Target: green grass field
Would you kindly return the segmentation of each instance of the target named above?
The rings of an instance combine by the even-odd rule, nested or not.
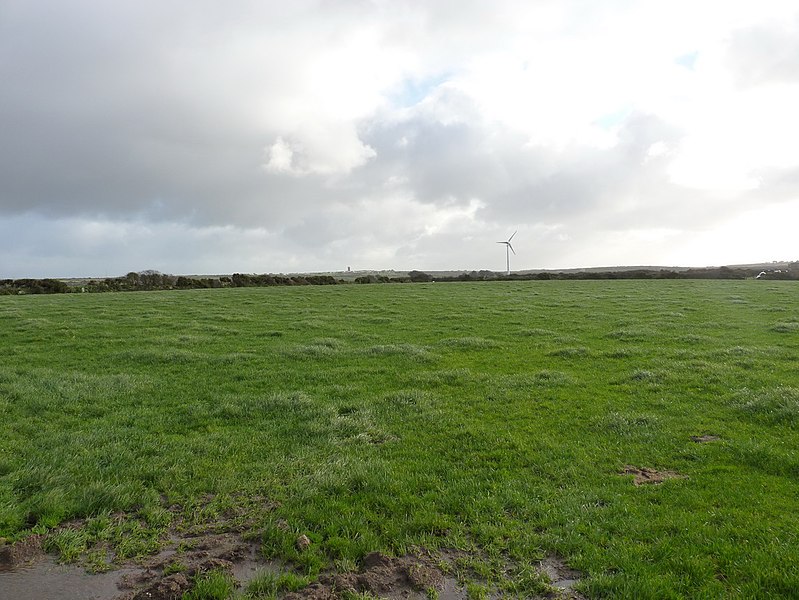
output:
[[[312,578],[326,567],[348,568],[374,549],[401,556],[415,546],[469,550],[488,581],[499,576],[498,564],[513,564],[519,577],[545,554],[556,553],[585,574],[579,588],[587,597],[690,598],[799,597],[799,286],[796,282],[724,281],[548,282],[297,287],[112,294],[0,297],[0,535],[11,540],[85,516],[83,528],[52,537],[51,546],[67,558],[89,555],[100,539],[126,557],[156,551],[176,506],[199,519],[232,511],[262,537],[265,555],[286,559]],[[657,484],[635,486],[628,465],[680,475]],[[293,547],[300,532],[313,542],[305,553]],[[703,444],[691,440],[702,434],[719,437]],[[129,520],[109,518],[125,510]]]

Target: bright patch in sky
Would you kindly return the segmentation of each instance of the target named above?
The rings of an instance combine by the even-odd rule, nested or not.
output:
[[[678,57],[675,59],[675,63],[688,69],[693,71],[698,55],[698,51],[693,51]]]
[[[397,90],[389,94],[389,98],[393,106],[399,109],[406,108],[411,108],[420,103],[433,93],[438,86],[447,82],[450,76],[446,75],[439,75],[421,80],[410,79],[404,79],[398,86]]]
[[[633,111],[628,106],[608,114],[603,115],[597,119],[594,123],[603,129],[610,130],[615,128],[623,124]]]

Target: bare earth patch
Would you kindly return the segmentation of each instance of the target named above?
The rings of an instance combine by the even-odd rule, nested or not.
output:
[[[356,573],[328,574],[322,575],[318,581],[297,592],[287,594],[284,600],[298,600],[302,599],[323,600],[340,598],[343,593],[368,593],[384,598],[404,598],[421,597],[427,589],[441,590],[446,579],[431,555],[421,552],[417,555],[408,555],[394,559],[374,551],[364,558],[360,571]]]
[[[119,590],[129,590],[115,600],[170,600],[181,597],[183,593],[190,589],[192,578],[197,575],[214,571],[221,571],[231,575],[241,575],[242,568],[257,563],[257,545],[242,540],[236,533],[202,535],[194,538],[175,539],[168,549],[145,561],[135,573],[123,575],[118,584]],[[188,545],[189,549],[178,552],[175,548]],[[171,572],[178,568],[180,572]]]
[[[443,551],[439,553],[432,553],[419,548],[416,553],[394,558],[375,552],[365,556],[358,572],[324,574],[315,582],[298,591],[283,596],[283,600],[338,600],[352,594],[399,600],[421,600],[433,597],[443,600],[467,600],[469,595],[463,582],[450,573],[450,567],[458,559],[468,555],[459,551]],[[583,596],[572,589],[584,575],[568,567],[564,561],[557,556],[549,555],[538,564],[538,571],[549,579],[552,585],[551,592],[533,598],[556,600],[586,600]],[[487,590],[489,599],[504,598],[500,590],[489,584]]]
[[[637,486],[647,484],[658,484],[669,479],[678,479],[686,477],[676,472],[669,470],[659,471],[645,467],[638,467],[626,465],[620,474],[627,475],[634,475],[633,484]]]
[[[700,443],[706,443],[720,440],[720,437],[715,435],[705,434],[706,435],[694,436],[689,437],[693,442]]]
[[[0,572],[11,571],[16,569],[39,558],[44,555],[42,544],[44,536],[40,535],[32,535],[17,543],[10,545],[3,542],[0,546]]]

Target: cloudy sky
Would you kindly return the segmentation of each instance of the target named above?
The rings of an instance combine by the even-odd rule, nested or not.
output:
[[[794,0],[491,0],[257,0],[230,2],[207,0],[0,0],[0,277],[103,276],[150,268],[177,274],[322,271],[352,269],[505,269],[505,252],[497,243],[517,230],[511,268],[528,269],[630,264],[691,266],[799,258],[799,4]]]

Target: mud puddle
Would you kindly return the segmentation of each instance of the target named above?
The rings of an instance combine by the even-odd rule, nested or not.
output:
[[[191,588],[193,577],[216,569],[231,574],[242,587],[262,572],[279,571],[283,565],[265,561],[259,557],[257,543],[246,541],[235,533],[223,533],[174,538],[163,552],[139,561],[126,561],[116,564],[112,571],[96,574],[87,573],[82,566],[56,563],[55,558],[42,552],[42,536],[32,536],[16,545],[0,547],[0,600],[62,600],[68,598],[79,598],[83,600],[103,600],[178,599]]]
[[[583,576],[582,572],[572,569],[561,559],[554,555],[549,555],[539,563],[539,570],[548,577],[553,587],[561,592],[561,598],[571,598],[576,599],[583,598],[572,589],[580,581]]]
[[[80,598],[86,600],[110,600],[121,595],[117,583],[125,573],[134,573],[133,569],[125,569],[94,575],[86,573],[84,569],[71,565],[61,565],[56,563],[52,557],[41,557],[33,563],[18,568],[14,570],[0,571],[0,599],[9,600],[63,600],[67,598]]]

